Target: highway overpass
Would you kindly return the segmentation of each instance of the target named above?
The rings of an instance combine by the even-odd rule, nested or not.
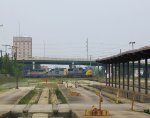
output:
[[[95,60],[91,59],[93,60],[88,60],[84,58],[29,58],[31,59],[27,59],[17,60],[17,62],[27,64],[34,64],[32,63],[37,64],[50,64],[65,65],[71,65],[69,66],[74,65],[87,65],[98,66],[98,64]]]

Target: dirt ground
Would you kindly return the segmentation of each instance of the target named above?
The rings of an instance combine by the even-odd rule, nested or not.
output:
[[[23,87],[25,88],[15,89],[11,89],[6,92],[1,92],[0,97],[0,104],[15,104],[18,100],[19,99],[23,96],[32,89],[29,87]]]

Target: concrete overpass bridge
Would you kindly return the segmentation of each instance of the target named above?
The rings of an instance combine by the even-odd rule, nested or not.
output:
[[[65,65],[70,65],[68,66],[72,67],[72,65],[87,65],[87,66],[89,65],[94,66],[98,66],[98,64],[95,59],[87,60],[89,59],[81,58],[55,58],[41,57],[36,58],[38,57],[34,58],[27,59],[17,60],[17,62],[27,64],[34,64],[32,65],[39,64],[50,64]]]
[[[41,57],[33,57],[33,58],[18,60],[17,61],[17,62],[27,64],[50,64],[54,65],[52,64],[56,65],[54,64],[61,65],[69,65],[71,67],[73,65],[84,65],[89,66],[87,65],[96,66],[103,66],[106,64],[100,64],[96,62],[96,59],[93,59],[89,60],[85,58],[57,58]],[[141,62],[141,68],[144,68],[144,63]],[[135,68],[139,67],[138,66],[138,63],[135,63]],[[130,65],[132,69],[132,64],[130,64]],[[149,66],[150,68],[150,64],[148,64]]]

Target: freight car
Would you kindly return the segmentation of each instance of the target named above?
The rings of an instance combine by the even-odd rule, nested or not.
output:
[[[79,68],[74,68],[72,69],[68,69],[68,76],[71,77],[92,77],[93,75],[93,69],[91,68],[85,68],[87,69]]]
[[[67,69],[65,68],[54,68],[56,69],[52,69],[48,72],[48,76],[59,77],[63,77],[68,75]]]

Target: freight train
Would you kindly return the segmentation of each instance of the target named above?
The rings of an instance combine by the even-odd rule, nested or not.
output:
[[[86,69],[80,68],[74,68],[70,69],[64,68],[54,68],[56,69],[51,69],[51,70],[47,72],[43,69],[37,69],[30,71],[28,71],[25,75],[25,77],[38,78],[53,77],[92,77],[93,75],[93,69],[91,68],[84,68]]]
[[[52,69],[48,72],[48,76],[61,77],[92,77],[93,75],[93,69],[91,68],[85,68],[87,69],[79,68],[74,68],[70,69],[62,68],[54,68],[56,69]]]

